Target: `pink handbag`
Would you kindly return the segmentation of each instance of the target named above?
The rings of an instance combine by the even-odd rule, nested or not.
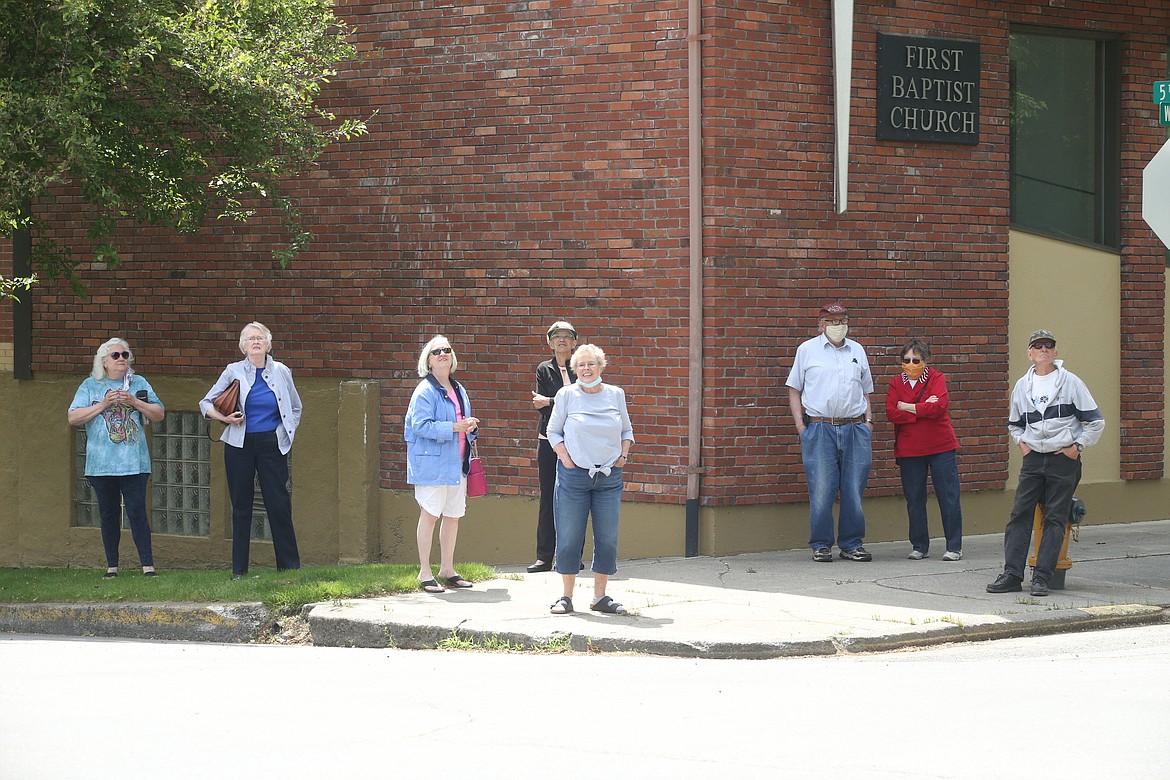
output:
[[[487,486],[486,477],[481,459],[478,455],[477,445],[476,442],[472,442],[472,450],[469,462],[469,470],[467,476],[467,496],[470,498],[485,496],[487,492]]]

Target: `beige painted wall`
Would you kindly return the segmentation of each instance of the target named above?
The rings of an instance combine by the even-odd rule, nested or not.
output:
[[[1028,370],[1027,339],[1038,327],[1052,331],[1057,341],[1058,358],[1064,360],[1064,366],[1085,381],[1106,420],[1106,428],[1099,443],[1085,452],[1082,483],[1118,482],[1120,471],[1120,312],[1121,288],[1119,255],[1015,231],[1010,235],[1009,318],[1009,387],[1005,389],[1005,403],[1013,385]],[[1008,485],[1016,484],[1021,460],[1018,448],[1009,445],[1005,432],[1005,448],[1010,454]]]
[[[83,376],[38,374],[34,382],[16,382],[8,372],[0,376],[0,566],[104,566],[99,529],[74,527],[72,449],[73,429],[66,423],[66,411]],[[368,520],[378,516],[377,451],[378,383],[310,379],[297,381],[305,411],[292,456],[294,522],[303,563],[320,564],[378,559],[377,524]],[[212,516],[208,538],[153,534],[154,557],[160,567],[229,567],[230,557],[230,509],[222,463],[222,443],[212,446]],[[152,376],[145,367],[142,371],[169,410],[194,410],[212,380]],[[253,564],[263,567],[275,564],[270,542],[252,542]],[[123,533],[122,559],[128,566],[137,560],[128,531]]]

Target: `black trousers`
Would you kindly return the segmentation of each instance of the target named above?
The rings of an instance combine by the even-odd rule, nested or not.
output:
[[[556,534],[554,520],[554,497],[557,456],[547,439],[538,439],[537,460],[539,484],[539,506],[536,542],[536,560],[552,563],[556,547]]]
[[[224,456],[226,476],[232,505],[232,570],[234,574],[244,574],[248,571],[250,555],[250,536],[253,517],[254,483],[258,477],[272,536],[277,569],[300,569],[300,560],[292,519],[290,482],[287,456],[280,452],[276,432],[246,434],[241,448],[225,445]]]

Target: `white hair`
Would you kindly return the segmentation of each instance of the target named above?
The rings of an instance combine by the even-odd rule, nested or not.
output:
[[[608,365],[605,354],[600,348],[593,344],[585,344],[577,348],[572,355],[570,359],[570,367],[575,369],[579,357],[587,355],[592,355],[602,369]]]
[[[100,381],[106,377],[106,372],[103,362],[104,358],[108,356],[115,346],[120,345],[124,351],[131,352],[130,357],[127,359],[128,367],[133,365],[134,359],[133,354],[130,349],[128,342],[119,337],[114,337],[105,342],[98,347],[93,360],[93,364],[91,372],[91,376],[95,379]]]
[[[249,330],[255,330],[266,339],[267,347],[267,351],[271,352],[272,346],[272,334],[270,330],[261,323],[255,321],[246,325],[241,331],[239,339],[239,347],[241,352],[246,355],[247,350],[245,337]]]
[[[449,340],[444,336],[440,335],[436,335],[429,340],[423,347],[419,357],[417,369],[419,377],[425,377],[430,371],[429,361],[431,350],[440,347],[451,347]],[[451,358],[451,367],[450,372],[454,373],[458,366],[458,362],[457,355],[452,347]]]

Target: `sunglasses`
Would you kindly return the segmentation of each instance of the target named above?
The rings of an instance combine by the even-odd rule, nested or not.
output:
[[[437,356],[441,354],[451,354],[453,350],[451,347],[445,347],[441,348],[436,348],[431,350],[430,353],[433,356]]]
[[[1043,349],[1050,350],[1054,349],[1056,345],[1054,341],[1048,340],[1041,340],[1032,343],[1030,347],[1037,349]]]
[[[902,358],[901,360],[902,364],[912,364],[916,365],[920,364],[924,362],[921,358]]]
[[[109,357],[114,360],[118,360],[124,358],[129,360],[131,356],[131,352],[127,351],[120,352],[116,351],[109,352]]]

